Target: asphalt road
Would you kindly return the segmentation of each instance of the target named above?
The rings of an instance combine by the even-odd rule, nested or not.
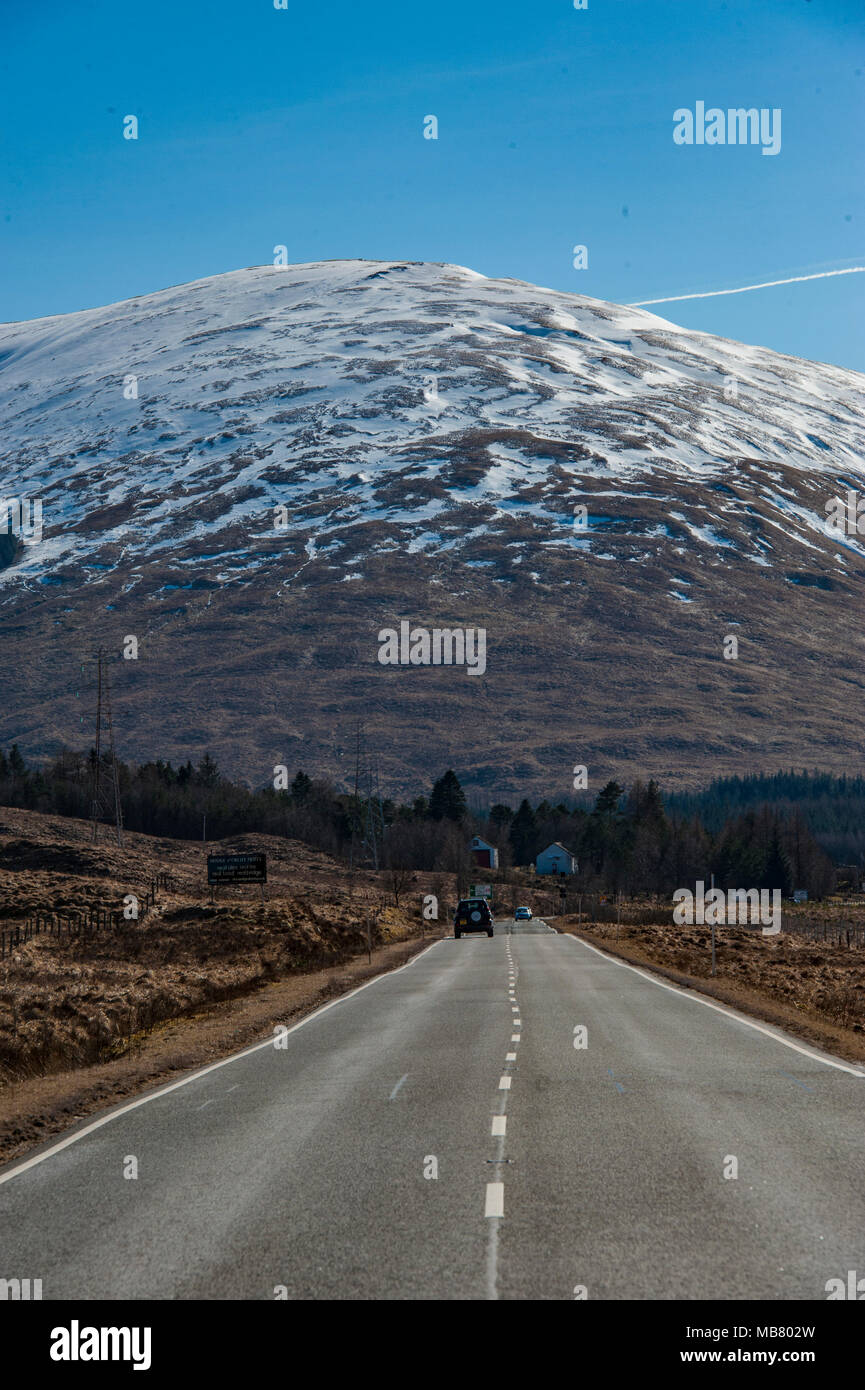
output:
[[[113,1113],[24,1163],[0,1170],[0,1278],[42,1278],[44,1298],[336,1298],[573,1299],[583,1288],[589,1299],[826,1299],[826,1280],[865,1270],[865,1077],[849,1066],[651,979],[545,926],[497,922],[495,935],[441,940],[402,968],[335,1002],[281,1037]]]

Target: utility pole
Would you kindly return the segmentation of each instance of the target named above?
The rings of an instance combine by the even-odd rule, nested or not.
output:
[[[350,883],[353,877],[356,860],[370,863],[374,870],[378,870],[385,829],[378,770],[374,771],[367,749],[363,725],[359,720],[356,727],[354,791],[352,805],[352,826],[350,856]],[[355,848],[359,843],[359,854]]]
[[[368,759],[365,752],[363,827],[363,844],[364,858],[371,860],[373,869],[377,871],[380,866],[380,847],[383,854],[384,846],[384,820],[378,770],[373,770],[372,762]]]
[[[355,768],[354,781],[354,787],[351,812],[351,827],[350,860],[349,866],[350,872],[350,892],[353,885],[356,831],[359,817],[359,805],[358,801],[360,776],[360,757],[361,725],[359,720],[356,726]]]
[[[95,746],[95,754],[91,808],[92,840],[97,842],[100,819],[110,813],[112,800],[118,847],[123,845],[123,828],[110,696],[110,686],[104,651],[100,646],[97,655],[97,700]],[[103,770],[103,721],[105,725],[108,747],[108,768]]]

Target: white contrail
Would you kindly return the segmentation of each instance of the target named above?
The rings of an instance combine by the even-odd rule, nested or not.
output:
[[[630,303],[629,307],[640,307],[677,301],[736,294],[782,285],[848,274],[865,272],[865,266],[827,271],[741,287],[710,292],[680,295]]]

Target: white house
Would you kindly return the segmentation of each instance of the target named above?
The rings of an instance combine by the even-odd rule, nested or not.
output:
[[[497,868],[499,864],[498,849],[478,836],[474,836],[469,845],[469,851],[475,863],[480,866],[491,868]]]
[[[578,865],[575,856],[557,841],[550,845],[537,856],[535,865],[537,874],[573,875],[578,871]]]

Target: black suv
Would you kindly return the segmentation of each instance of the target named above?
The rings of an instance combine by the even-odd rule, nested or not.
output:
[[[486,899],[466,899],[460,901],[457,908],[454,921],[454,938],[459,939],[464,932],[485,932],[489,938],[494,935],[492,914]]]

